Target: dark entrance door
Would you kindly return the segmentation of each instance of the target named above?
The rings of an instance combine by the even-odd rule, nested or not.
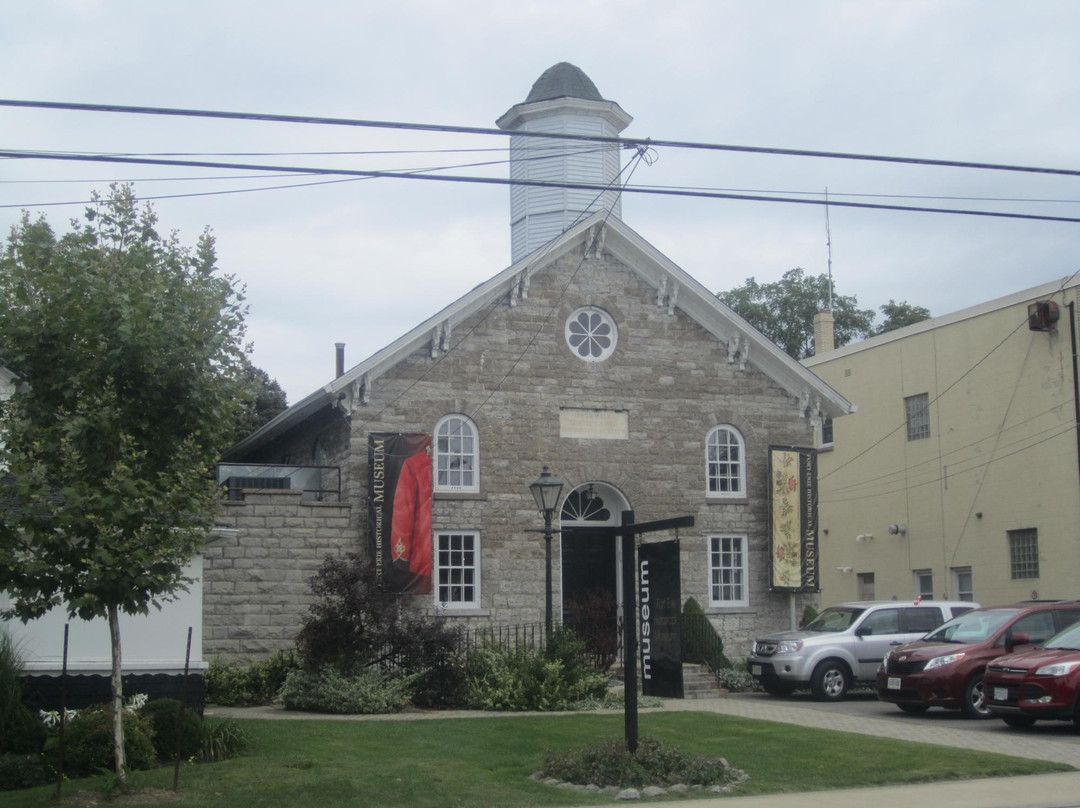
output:
[[[600,536],[595,529],[574,526],[562,528],[562,568],[563,622],[585,641],[589,651],[597,657],[597,663],[611,664],[617,655],[618,639],[616,574],[616,543],[610,534]]]

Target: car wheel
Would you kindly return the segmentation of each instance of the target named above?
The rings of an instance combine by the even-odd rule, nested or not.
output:
[[[979,672],[967,682],[961,707],[963,714],[970,718],[991,718],[993,714],[986,706],[983,688],[983,675]]]
[[[846,667],[843,663],[835,661],[826,661],[819,664],[813,674],[811,681],[811,687],[814,697],[821,701],[837,701],[844,698],[850,685],[850,676]]]
[[[929,707],[928,705],[915,703],[898,703],[897,705],[899,709],[908,714],[912,714],[912,715],[925,713]]]
[[[1037,720],[1028,716],[1018,715],[1004,715],[1002,718],[1005,724],[1011,728],[1021,729],[1031,727],[1035,722]]]
[[[762,687],[767,693],[773,696],[787,696],[792,694],[795,690],[795,686],[785,682],[763,682]]]

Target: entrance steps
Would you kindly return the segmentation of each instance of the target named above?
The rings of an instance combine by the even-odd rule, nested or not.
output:
[[[705,665],[689,663],[683,663],[683,673],[684,699],[704,699],[719,698],[727,695],[728,691],[720,687],[714,675]]]

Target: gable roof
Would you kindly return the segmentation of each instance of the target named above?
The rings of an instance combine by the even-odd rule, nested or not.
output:
[[[809,370],[781,350],[711,292],[616,217],[597,212],[563,234],[548,245],[519,260],[365,360],[295,404],[224,453],[226,459],[243,457],[244,453],[259,448],[323,408],[342,400],[361,399],[371,384],[417,350],[438,341],[440,334],[448,334],[461,322],[503,296],[512,305],[527,294],[529,278],[573,250],[582,249],[599,227],[604,228],[602,249],[620,261],[658,292],[658,305],[677,308],[728,347],[729,361],[754,366],[793,397],[793,406],[811,414],[837,417],[856,411],[854,406]]]

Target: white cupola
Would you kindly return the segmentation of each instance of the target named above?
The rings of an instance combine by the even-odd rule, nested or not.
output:
[[[525,101],[514,106],[496,121],[500,129],[513,132],[536,132],[616,138],[632,119],[617,103],[603,99],[592,81],[577,66],[561,61],[545,71],[535,83]],[[589,214],[604,209],[611,209],[614,216],[622,218],[618,191],[513,185],[511,189],[511,227],[512,261],[516,262],[556,237]],[[613,186],[620,172],[620,150],[617,145],[555,138],[535,138],[523,134],[512,136],[510,144],[510,179]]]

